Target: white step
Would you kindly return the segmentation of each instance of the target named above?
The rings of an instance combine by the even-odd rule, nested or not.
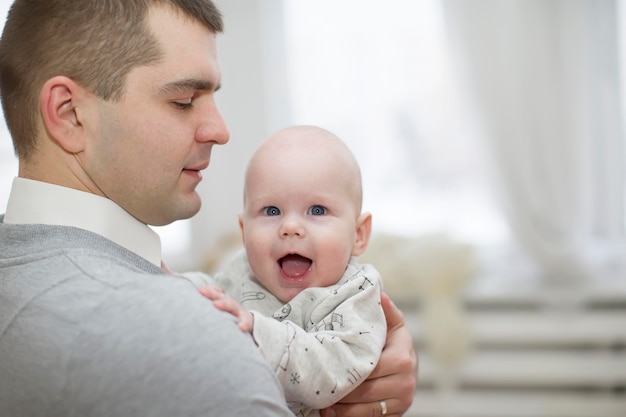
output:
[[[603,279],[595,279],[582,283],[572,284],[551,285],[541,282],[526,282],[522,280],[508,280],[502,277],[478,278],[471,282],[465,290],[463,296],[464,301],[469,305],[477,307],[501,306],[507,308],[519,306],[550,306],[568,304],[588,306],[621,306],[623,312],[626,307],[626,278],[622,274]]]
[[[626,311],[592,311],[572,313],[564,313],[530,310],[532,311],[507,311],[471,312],[468,316],[469,334],[477,347],[491,347],[495,346],[506,347],[524,346],[539,347],[570,347],[622,348],[626,347]],[[427,329],[423,319],[415,313],[407,312],[405,318],[408,326],[417,345],[424,346]]]
[[[540,389],[587,389],[612,391],[623,390],[626,385],[626,351],[616,353],[597,351],[583,352],[555,351],[480,351],[470,354],[456,369],[456,377],[462,387]],[[442,368],[428,353],[419,352],[418,392],[420,386],[438,386]]]
[[[608,394],[552,393],[535,392],[531,393],[505,393],[497,391],[461,392],[447,396],[430,391],[424,392],[417,391],[414,402],[404,417],[622,417],[626,416],[626,397]]]

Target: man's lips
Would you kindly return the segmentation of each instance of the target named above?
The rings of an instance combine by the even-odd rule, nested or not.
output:
[[[193,179],[194,182],[200,182],[202,179],[202,172],[198,170],[186,169],[182,169],[182,174]]]
[[[202,179],[202,170],[206,169],[209,164],[208,160],[207,162],[200,164],[187,167],[183,168],[183,172],[184,172],[195,175],[196,176],[200,179]]]
[[[200,170],[188,169],[183,169],[183,172],[192,173],[192,174],[196,174],[201,177],[202,177],[202,172]]]
[[[209,166],[209,161],[207,160],[208,161],[196,164],[195,164],[184,167],[184,170],[195,171],[201,171],[205,169]]]

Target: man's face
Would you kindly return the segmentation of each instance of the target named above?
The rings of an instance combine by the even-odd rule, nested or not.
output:
[[[89,146],[82,157],[82,164],[90,178],[104,195],[114,201],[139,220],[147,224],[162,225],[193,216],[200,210],[201,200],[195,189],[202,177],[200,171],[208,167],[212,145],[226,143],[230,135],[214,100],[214,94],[220,83],[221,76],[217,58],[215,35],[202,25],[166,8],[153,8],[149,15],[149,24],[163,51],[163,58],[154,64],[134,68],[128,75],[123,96],[118,102],[100,102],[96,128],[91,132]]]

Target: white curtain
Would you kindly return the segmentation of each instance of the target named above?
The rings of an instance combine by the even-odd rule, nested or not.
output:
[[[493,161],[493,171],[507,216],[518,243],[537,265],[542,277],[551,282],[569,283],[618,268],[623,256],[624,214],[624,142],[622,128],[617,16],[616,0],[445,0],[446,16],[459,71],[464,77],[477,105]]]

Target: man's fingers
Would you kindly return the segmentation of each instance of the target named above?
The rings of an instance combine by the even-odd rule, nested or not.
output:
[[[381,303],[386,320],[388,331],[395,329],[404,325],[404,317],[401,310],[398,308],[388,296],[388,295],[383,292],[381,295]]]
[[[382,416],[382,406],[380,401],[375,402],[346,404],[336,404],[328,409],[322,410],[321,417],[378,417]],[[398,411],[406,408],[399,408],[399,404],[397,400],[393,399],[385,400],[386,413],[384,417],[400,417],[402,412]]]

